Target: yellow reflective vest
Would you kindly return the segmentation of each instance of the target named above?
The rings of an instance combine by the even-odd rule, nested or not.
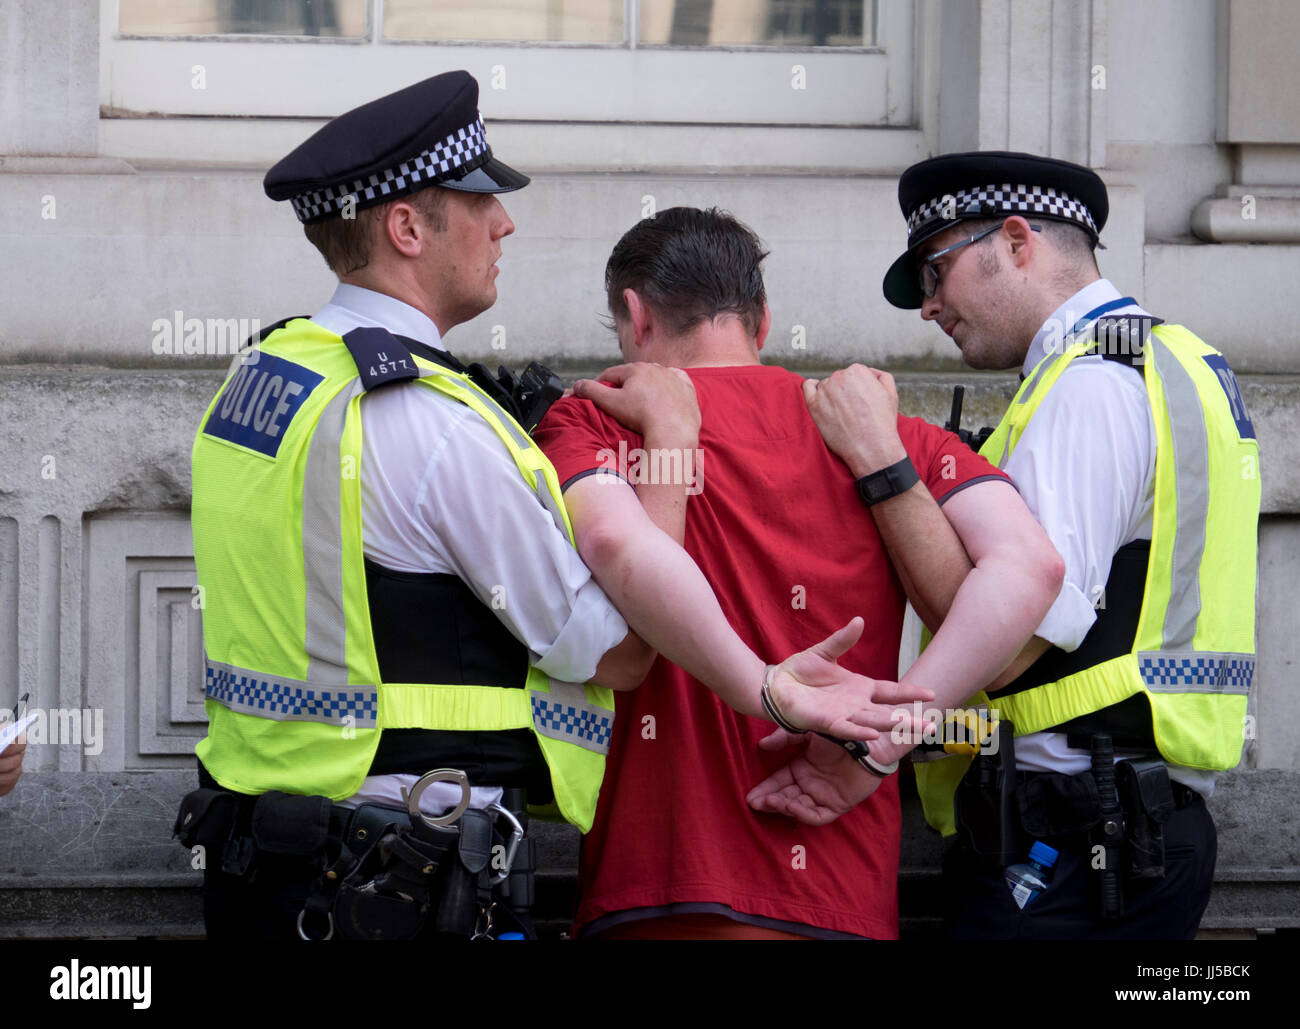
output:
[[[361,524],[362,397],[367,387],[395,377],[412,380],[394,388],[427,388],[469,406],[495,430],[527,483],[572,545],[572,532],[553,467],[513,418],[465,376],[411,355],[401,344],[372,353],[363,376],[345,340],[306,319],[297,318],[245,354],[207,410],[193,447],[192,525],[204,631],[208,732],[196,752],[213,777],[226,788],[251,795],[273,790],[343,799],[356,792],[367,775],[384,729],[411,728],[475,731],[533,729],[548,765],[558,814],[587,832],[591,824],[613,727],[613,694],[603,687],[555,682],[533,667],[523,689],[475,685],[381,682],[367,599]],[[527,541],[500,540],[502,546],[526,545]]]
[[[1254,641],[1257,528],[1261,494],[1257,440],[1237,383],[1223,356],[1180,325],[1156,325],[1134,364],[1143,375],[1155,427],[1156,447],[1152,541],[1139,622],[1131,651],[1066,677],[1012,694],[976,695],[967,705],[986,704],[1013,722],[1016,736],[1045,731],[1141,694],[1149,703],[1154,740],[1162,757],[1174,764],[1207,770],[1228,770],[1238,764],[1243,746],[1248,693],[1255,667]],[[1094,341],[1068,339],[1062,352],[1045,356],[1026,379],[1003,418],[980,452],[1003,468],[1037,410],[1074,359],[1095,350]],[[972,758],[956,755],[916,764],[918,786],[929,823],[947,834],[954,832],[952,794]]]

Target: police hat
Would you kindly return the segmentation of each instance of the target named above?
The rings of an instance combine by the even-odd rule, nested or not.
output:
[[[301,223],[313,223],[333,217],[348,209],[359,210],[392,200],[432,185],[479,193],[509,192],[527,185],[531,179],[494,158],[478,110],[478,83],[465,70],[440,74],[335,117],[269,170],[264,179],[264,192],[273,200],[290,200]]]
[[[941,155],[911,166],[901,175],[898,191],[900,207],[908,225],[907,249],[891,266],[882,283],[885,298],[896,307],[910,309],[920,308],[923,300],[915,263],[915,248],[960,220],[997,218],[1014,215],[1067,222],[1086,229],[1095,244],[1109,214],[1106,187],[1095,171],[1065,161],[1014,152],[988,151]]]

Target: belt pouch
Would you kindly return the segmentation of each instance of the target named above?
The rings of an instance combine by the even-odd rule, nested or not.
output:
[[[999,745],[996,753],[979,753],[958,785],[954,799],[954,814],[958,836],[975,857],[990,868],[1002,868],[1018,859],[1019,852],[1015,804],[1014,744],[1011,722],[1004,720],[998,723]]]
[[[536,867],[535,842],[531,836],[525,836],[518,848],[507,879],[501,888],[501,896],[515,912],[522,914],[528,912],[535,906],[535,871]]]
[[[416,938],[424,922],[428,910],[426,905],[404,896],[377,892],[371,882],[360,886],[345,882],[340,886],[333,905],[335,924],[342,938],[354,940],[408,940]]]
[[[332,803],[328,797],[286,794],[279,791],[272,791],[258,797],[253,812],[251,823],[251,834],[259,848],[268,853],[308,857],[320,854],[324,849],[328,833]]]
[[[227,791],[207,788],[200,788],[183,797],[174,825],[173,834],[184,847],[202,846],[206,850],[219,847],[230,837],[235,820],[237,796]]]
[[[468,809],[461,817],[455,859],[449,860],[444,890],[438,908],[435,924],[436,932],[468,937],[474,933],[477,913],[478,885],[480,874],[487,866],[491,853],[492,819],[485,811]]]
[[[405,832],[410,827],[410,816],[406,811],[376,804],[362,804],[353,810],[349,818],[345,840],[347,847],[356,854],[362,854],[379,841],[387,834],[395,829]]]
[[[1021,786],[1019,801],[1021,823],[1026,835],[1038,840],[1072,835],[1089,831],[1099,823],[1101,818],[1101,806],[1095,781],[1090,773],[1070,776],[1056,773],[1037,773],[1026,777]]]
[[[1116,783],[1121,802],[1126,812],[1129,835],[1129,877],[1142,879],[1161,878],[1165,875],[1165,856],[1163,825],[1175,808],[1175,804],[1167,767],[1159,757],[1118,762],[1116,766]]]

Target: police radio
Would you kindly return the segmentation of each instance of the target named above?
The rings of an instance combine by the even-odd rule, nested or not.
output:
[[[466,371],[473,382],[486,392],[511,414],[526,432],[531,434],[554,402],[564,394],[564,384],[554,373],[538,362],[531,362],[518,377],[503,366],[499,366],[497,376],[492,376],[481,363],[472,363]]]
[[[506,368],[500,368],[500,376],[503,384],[507,385],[521,412],[520,422],[524,429],[531,434],[554,402],[564,394],[564,385],[561,379],[539,362],[531,362],[516,380]]]
[[[994,431],[993,427],[986,427],[974,432],[960,428],[960,424],[964,395],[964,385],[955,386],[950,416],[944,427],[946,431],[956,434],[962,442],[978,453]]]

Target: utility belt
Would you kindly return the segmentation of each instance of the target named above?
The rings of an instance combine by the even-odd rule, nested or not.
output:
[[[302,939],[408,939],[431,935],[477,939],[533,938],[529,912],[534,903],[535,852],[532,840],[525,838],[526,807],[523,789],[506,789],[502,802],[481,810],[469,810],[470,786],[464,771],[441,768],[423,775],[406,795],[407,808],[365,803],[354,809],[334,805],[329,798],[271,792],[255,796],[204,786],[183,798],[172,834],[187,848],[203,847],[205,869],[251,881],[259,877],[311,878],[311,887],[296,924]],[[461,802],[446,814],[434,819],[420,812],[419,797],[432,782],[450,782],[461,786]]]
[[[1158,757],[1115,761],[1110,735],[1101,732],[1086,740],[1092,752],[1093,769],[1072,775],[1016,770],[1012,726],[1005,720],[998,724],[999,744],[995,753],[980,752],[958,786],[954,800],[957,834],[964,847],[984,866],[1000,869],[1023,859],[1032,841],[1039,840],[1061,850],[1090,851],[1090,866],[1098,877],[1098,919],[1104,922],[1123,917],[1123,883],[1163,878],[1165,871],[1164,824],[1174,812],[1203,802],[1198,792],[1170,780],[1165,762]]]

